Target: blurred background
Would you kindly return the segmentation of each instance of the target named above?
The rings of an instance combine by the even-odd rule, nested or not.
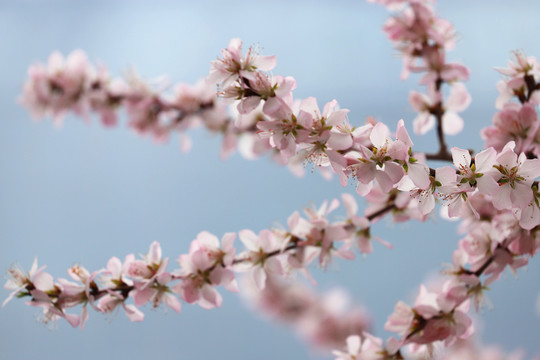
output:
[[[352,185],[342,189],[337,179],[326,181],[310,171],[301,180],[266,157],[252,162],[235,155],[224,163],[219,156],[221,138],[199,130],[191,133],[194,145],[190,153],[182,154],[176,137],[163,146],[138,137],[123,125],[107,130],[95,120],[89,125],[71,115],[58,130],[49,119],[36,123],[17,102],[30,63],[45,62],[54,49],[66,54],[77,48],[86,51],[92,61],[103,61],[115,77],[131,66],[147,79],[165,74],[174,82],[193,83],[207,74],[210,64],[232,37],[241,37],[246,45],[259,44],[264,54],[277,56],[278,64],[273,74],[292,75],[298,82],[295,98],[316,97],[320,106],[336,97],[342,107],[350,109],[350,123],[360,126],[370,114],[393,128],[402,117],[410,130],[415,114],[407,103],[409,89],[417,88],[417,77],[400,81],[401,61],[380,29],[388,15],[384,8],[361,1],[172,1],[5,1],[0,2],[0,80],[0,109],[0,269],[3,273],[15,262],[28,269],[35,255],[53,276],[67,277],[66,269],[76,262],[92,270],[104,267],[111,256],[146,253],[151,242],[157,240],[171,261],[188,251],[189,244],[202,229],[218,235],[247,228],[257,231],[285,221],[292,212],[354,190]],[[209,311],[184,304],[182,314],[144,308],[145,322],[132,325],[122,313],[107,318],[93,311],[83,332],[63,321],[59,321],[54,330],[36,321],[38,311],[15,299],[0,311],[1,359],[108,359],[112,358],[209,359],[331,359],[329,354],[313,350],[286,326],[272,323],[251,312],[239,296],[224,293],[223,308]],[[335,261],[326,272],[314,270],[320,293],[339,285],[348,289],[354,302],[365,305],[372,315],[375,335],[386,337],[383,325],[398,299],[413,302],[420,283],[444,268],[458,242],[457,225],[434,216],[426,223],[393,224],[389,219],[378,224],[372,232],[396,246],[393,251],[376,244],[374,253],[351,262]],[[505,65],[513,50],[522,49],[530,55],[540,55],[538,12],[540,1],[476,1],[442,1],[437,10],[454,24],[459,34],[456,49],[448,57],[470,67],[472,76],[466,84],[474,100],[463,116],[466,122],[464,132],[447,140],[452,146],[482,149],[479,131],[492,122],[498,75],[492,67]],[[487,293],[495,308],[483,310],[477,317],[483,343],[498,344],[507,351],[522,348],[531,356],[539,351],[540,320],[534,308],[540,291],[540,266],[536,258],[515,277],[508,274]],[[412,137],[418,151],[437,150],[434,131],[423,137]]]

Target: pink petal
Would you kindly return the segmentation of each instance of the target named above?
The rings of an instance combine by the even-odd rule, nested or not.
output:
[[[512,204],[516,207],[523,209],[527,207],[533,200],[533,192],[530,186],[520,183],[516,183],[514,188],[511,193]]]
[[[64,317],[72,327],[76,327],[79,326],[80,322],[80,318],[78,315],[74,314],[64,314],[63,318]]]
[[[479,153],[475,156],[475,160],[476,172],[483,173],[489,170],[492,170],[492,167],[495,162],[497,154],[496,150],[491,147],[484,150]]]
[[[327,141],[327,145],[333,149],[336,150],[344,150],[348,149],[352,146],[353,142],[352,136],[348,133],[334,132],[330,132],[330,136],[328,140]]]
[[[157,241],[155,241],[151,244],[149,252],[149,261],[153,264],[157,264],[161,262],[162,252],[160,245]]]
[[[413,163],[408,165],[408,175],[412,182],[420,189],[427,189],[431,184],[428,171],[429,171],[426,165],[417,163]]]
[[[87,306],[85,305],[82,310],[80,318],[81,319],[80,324],[80,329],[82,330],[84,328],[85,324],[88,319],[89,316]]]
[[[217,249],[220,247],[219,240],[216,236],[207,231],[201,231],[197,236],[196,241],[201,245],[204,247],[211,249]]]
[[[237,106],[237,110],[238,110],[240,114],[247,114],[251,112],[255,109],[256,109],[259,104],[261,100],[260,96],[248,96],[250,97],[243,98]]]
[[[357,203],[355,199],[351,194],[345,193],[342,196],[343,203],[346,209],[347,215],[350,218],[358,212],[358,207]]]
[[[454,135],[462,131],[464,124],[463,120],[456,112],[446,111],[442,118],[443,132],[449,135]]]
[[[427,112],[420,112],[418,116],[413,120],[413,127],[414,133],[421,135],[425,134],[427,132],[433,128],[435,124],[435,120],[434,116]]]
[[[540,159],[531,159],[529,160],[525,160],[523,164],[521,166],[519,170],[519,174],[524,177],[528,180],[533,180],[540,176]]]
[[[398,122],[396,134],[396,140],[398,140],[404,143],[409,147],[409,148],[413,146],[413,143],[409,136],[407,131],[404,125],[404,120],[400,119]]]
[[[416,112],[424,112],[426,107],[429,103],[429,100],[425,95],[415,91],[411,91],[409,95],[409,101],[411,105]]]
[[[110,274],[112,277],[116,279],[120,277],[122,270],[122,265],[121,260],[116,257],[113,257],[108,261],[107,266],[107,270]]]
[[[378,122],[373,128],[370,135],[370,140],[375,147],[379,148],[383,147],[386,143],[388,139],[389,134],[389,130],[387,126],[381,122]]]
[[[350,111],[346,109],[342,109],[332,112],[330,115],[327,119],[326,124],[332,126],[338,125],[343,123],[345,121],[347,114]]]
[[[530,230],[540,224],[540,210],[536,204],[533,202],[522,210],[519,223],[521,227],[527,230]]]
[[[276,65],[277,64],[277,60],[275,56],[263,56],[259,55],[259,56],[254,57],[253,65],[259,70],[265,71],[269,71],[273,69]]]
[[[216,307],[220,307],[222,303],[222,297],[213,286],[205,284],[202,288],[200,292],[201,292],[201,300],[205,300],[198,302],[200,306],[206,309],[211,309]]]
[[[460,170],[461,169],[467,169],[470,167],[471,163],[471,158],[470,154],[468,150],[460,149],[456,147],[452,147],[451,151],[453,160],[453,163],[456,169]]]
[[[239,237],[242,242],[246,247],[249,250],[253,251],[257,251],[261,248],[260,247],[259,241],[257,235],[252,231],[248,229],[244,229],[246,230],[241,230],[239,233]]]
[[[34,276],[33,283],[36,288],[37,289],[43,291],[52,290],[54,287],[54,278],[49,274],[44,272],[40,272]]]
[[[132,322],[140,322],[144,320],[144,315],[138,308],[133,305],[127,305],[123,304],[124,309],[127,316]]]
[[[453,83],[450,89],[450,93],[445,103],[445,107],[451,112],[461,112],[465,110],[469,106],[471,102],[471,97],[463,83]]]
[[[257,288],[257,289],[262,290],[265,288],[266,280],[267,275],[263,268],[259,266],[258,266],[253,269],[253,270],[251,275],[254,282]]]
[[[156,290],[150,287],[145,287],[147,288],[135,290],[134,293],[134,301],[136,306],[141,306],[145,304],[156,294]]]
[[[181,304],[177,298],[173,295],[168,293],[163,293],[162,298],[166,305],[173,310],[178,313],[182,312],[181,311]]]

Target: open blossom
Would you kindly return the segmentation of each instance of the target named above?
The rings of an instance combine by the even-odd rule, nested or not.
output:
[[[134,280],[138,284],[137,287],[141,288],[151,286],[156,277],[165,272],[168,261],[168,259],[162,259],[162,251],[158,242],[154,241],[150,246],[148,254],[144,255],[142,260],[132,260],[126,270],[126,274]]]
[[[459,247],[467,256],[467,261],[471,266],[471,271],[476,271],[485,263],[495,250],[509,234],[507,231],[503,231],[499,228],[494,226],[490,223],[486,222],[480,222],[468,232],[467,236],[459,242]]]
[[[228,268],[232,265],[234,258],[235,250],[233,246],[233,242],[236,236],[234,233],[228,233],[223,237],[221,248],[219,245],[219,240],[214,235],[207,232],[201,232],[191,244],[189,254],[184,254],[179,256],[178,261],[181,267],[180,271],[175,272],[175,276],[182,278],[181,282],[173,286],[174,291],[180,295],[182,299],[189,303],[198,303],[202,308],[209,309],[221,306],[222,300],[221,296],[214,287],[222,284],[227,290],[237,292],[237,284],[232,271]]]
[[[437,188],[441,186],[441,182],[438,180],[445,172],[443,168],[437,168],[435,177],[430,176],[427,186],[421,187],[417,185],[408,177],[403,178],[398,185],[399,190],[408,192],[411,199],[412,200],[417,203],[417,208],[420,213],[425,216],[431,213],[435,206],[437,194],[436,192]]]
[[[348,168],[358,180],[357,191],[360,195],[366,195],[371,189],[373,185],[371,181],[376,180],[384,192],[388,192],[407,174],[413,184],[421,188],[429,187],[430,183],[427,167],[411,156],[411,148],[413,144],[405,128],[402,118],[397,124],[396,139],[392,140],[389,135],[389,130],[384,124],[378,123],[374,126],[369,137],[373,147],[370,149],[364,146],[360,145],[360,151],[352,151],[347,154],[346,158],[349,164]]]
[[[347,338],[346,343],[347,341],[347,352],[338,351],[336,350],[332,352],[336,356],[335,360],[355,360],[359,356],[361,347],[361,337],[358,335],[354,335]]]
[[[322,296],[314,292],[312,288],[289,280],[281,281],[275,278],[267,280],[265,289],[261,291],[250,281],[244,281],[241,294],[247,297],[250,304],[255,305],[257,311],[274,319],[292,326],[299,334],[317,348],[326,349],[341,347],[350,334],[361,334],[372,325],[363,307],[353,306],[345,291],[338,289],[333,289]]]
[[[237,106],[239,113],[246,114],[254,110],[262,100],[265,100],[263,107],[263,112],[268,115],[272,116],[278,106],[285,102],[292,100],[292,95],[291,91],[296,87],[296,81],[291,77],[276,76],[272,77],[260,72],[256,72],[249,82],[249,87],[246,91],[240,84],[234,87],[230,86],[223,90],[222,95],[224,99],[231,99],[240,100]]]
[[[362,145],[359,151],[351,151],[345,156],[350,163],[349,167],[358,181],[357,192],[362,196],[367,194],[372,187],[372,181],[375,179],[384,191],[389,191],[405,174],[403,167],[393,160],[404,160],[408,158],[408,153],[409,147],[403,142],[399,140],[394,141],[390,138],[388,128],[383,123],[377,123],[373,128],[370,137],[373,146],[372,150]]]
[[[540,196],[537,189],[533,189],[533,198],[530,202],[525,208],[519,209],[516,213],[520,220],[519,224],[523,229],[530,230],[534,228],[540,224],[540,202],[539,198]]]
[[[48,277],[43,271],[45,267],[38,268],[37,258],[35,258],[31,267],[27,274],[23,273],[25,272],[17,266],[13,266],[10,268],[8,270],[9,277],[4,286],[5,289],[11,291],[9,295],[2,304],[2,307],[6,305],[10,300],[22,291],[25,290],[28,285],[32,285],[35,280],[39,282],[41,277]]]
[[[484,174],[492,171],[496,156],[496,152],[493,148],[489,148],[481,152],[476,155],[473,163],[469,151],[453,147],[451,151],[455,169],[448,167],[437,169],[437,179],[442,185],[438,189],[442,199],[446,201],[448,205],[448,213],[449,217],[463,216],[469,209],[477,218],[479,215],[469,200],[469,197],[475,189],[476,185],[482,191],[488,191],[491,185],[490,181],[487,177],[483,178]]]
[[[355,238],[361,253],[368,254],[372,252],[373,250],[371,242],[370,225],[370,221],[365,217],[357,216],[358,206],[354,197],[350,194],[344,193],[342,196],[343,203],[346,209],[348,219],[347,222],[350,222],[354,227],[352,236]],[[393,246],[380,238],[375,236],[374,239],[385,246],[391,249]]]
[[[280,275],[284,274],[284,268],[282,259],[278,256],[269,257],[268,254],[282,251],[286,245],[286,240],[278,236],[274,233],[268,230],[263,230],[257,235],[253,231],[245,229],[239,232],[239,238],[247,249],[237,256],[245,261],[237,266],[237,270],[250,270],[251,274],[251,278],[259,290],[264,290],[267,277],[275,275]]]
[[[49,274],[44,272],[40,272],[39,276],[35,276],[33,283],[35,289],[29,290],[32,300],[27,302],[28,305],[43,308],[42,322],[46,323],[53,322],[62,317],[74,327],[78,327],[81,322],[79,315],[66,313],[65,308],[73,306],[81,302],[82,298],[80,297],[81,291],[75,286],[75,292],[70,292],[69,286],[65,289],[67,294],[62,294],[65,287],[60,283],[55,285],[53,277]],[[51,294],[58,295],[55,297],[49,295]],[[75,301],[71,302],[74,299],[72,295],[75,295]]]
[[[397,332],[403,336],[403,340],[409,343],[428,344],[438,340],[443,341],[448,345],[454,342],[459,338],[466,338],[472,334],[473,330],[472,322],[466,314],[469,304],[466,298],[467,290],[463,284],[450,280],[445,282],[442,289],[438,292],[430,292],[422,285],[413,309],[401,302],[397,304],[394,312],[388,319],[385,325],[386,330]]]
[[[463,128],[463,119],[457,113],[464,111],[470,105],[471,98],[465,87],[462,83],[453,83],[450,89],[450,93],[443,106],[439,110],[440,103],[442,100],[439,93],[433,92],[430,97],[414,91],[410,95],[409,100],[415,111],[419,111],[419,115],[414,119],[414,131],[418,134],[424,134],[435,126],[435,112],[439,111],[442,115],[442,120],[443,132],[450,135],[454,135],[460,132]]]
[[[297,144],[301,142],[306,141],[310,133],[313,122],[312,115],[304,111],[300,111],[300,107],[298,103],[290,105],[284,102],[277,103],[280,109],[272,110],[272,120],[260,121],[257,123],[258,133],[259,137],[269,137],[271,146],[279,150],[282,158],[287,160],[296,154]]]
[[[448,212],[448,216],[451,218],[460,216],[467,211],[472,211],[476,217],[480,217],[472,206],[469,200],[469,194],[476,190],[467,182],[458,181],[458,176],[454,168],[450,167],[444,167],[436,170],[437,172],[437,180],[443,185],[436,189],[439,193],[440,199],[444,200],[447,206]]]
[[[306,208],[305,212],[308,218],[308,222],[312,225],[311,231],[306,236],[306,240],[300,243],[302,246],[315,247],[319,256],[319,263],[323,266],[329,263],[334,255],[349,260],[354,259],[354,255],[350,248],[350,242],[348,242],[349,235],[346,229],[347,224],[342,222],[336,223],[330,223],[328,219],[328,215],[339,206],[339,201],[335,199],[329,203],[325,200],[319,209],[313,208]],[[343,245],[339,248],[334,245],[337,241],[342,241]]]
[[[510,141],[497,156],[493,170],[487,173],[481,178],[483,183],[485,183],[484,192],[492,196],[494,206],[498,209],[526,208],[533,199],[533,193],[531,187],[534,180],[540,176],[540,159],[527,159],[526,155],[522,153],[518,156],[514,151],[514,143]]]
[[[158,307],[161,303],[165,303],[170,308],[179,313],[180,311],[180,304],[177,298],[171,292],[167,284],[173,280],[172,275],[166,271],[168,259],[162,259],[162,252],[159,243],[153,242],[150,247],[148,254],[145,255],[142,260],[132,260],[127,267],[126,274],[134,280],[134,290],[132,290],[132,295],[136,305],[141,306],[151,301],[154,307]]]
[[[302,101],[300,105],[300,112],[306,112],[312,119],[312,124],[309,138],[300,144],[299,154],[307,161],[319,167],[330,167],[344,179],[344,173],[346,162],[343,156],[337,150],[344,150],[348,144],[352,144],[349,137],[343,137],[341,133],[331,131],[333,127],[342,125],[346,119],[347,113],[350,111],[346,109],[340,109],[336,99],[325,104],[322,113],[319,108],[316,99],[310,97]],[[331,143],[335,148],[329,147]]]
[[[540,80],[540,65],[535,57],[531,56],[527,56],[526,54],[519,51],[515,51],[514,54],[515,61],[508,61],[507,68],[496,68],[497,71],[502,74],[511,78],[529,75],[533,76],[536,80]]]
[[[389,360],[396,359],[395,355],[399,349],[400,343],[395,338],[390,338],[387,342],[386,347],[383,343],[382,339],[375,337],[367,332],[363,332],[361,337],[357,335],[352,335],[347,338],[347,352],[345,352],[336,350],[332,352],[336,356],[335,360]]]
[[[501,151],[508,141],[514,141],[516,145],[515,151],[519,153],[533,151],[538,153],[538,145],[536,139],[538,132],[538,117],[534,105],[530,103],[526,103],[522,105],[513,102],[504,104],[500,112],[496,113],[493,117],[493,126],[487,127],[482,130],[481,134],[487,145],[495,148],[496,150]]]
[[[464,65],[457,63],[447,63],[445,53],[435,48],[427,48],[429,49],[424,49],[423,58],[426,63],[425,68],[417,67],[416,70],[425,70],[427,73],[420,79],[419,83],[432,88],[436,86],[436,82],[442,80],[448,83],[454,83],[460,81],[464,81],[468,80],[470,73],[469,69]]]
[[[50,115],[54,116],[56,123],[59,124],[64,114],[70,110],[74,110],[80,114],[84,114],[86,103],[85,105],[82,96],[91,67],[88,61],[85,53],[80,50],[76,50],[65,58],[58,52],[55,52],[50,55],[47,65],[38,64],[34,65],[29,68],[29,79],[25,84],[23,90],[23,94],[20,100],[22,104],[28,107],[36,117],[42,117],[46,115]]]
[[[80,318],[80,327],[83,328],[88,318],[88,313],[87,304],[90,303],[92,307],[95,307],[94,302],[95,299],[92,291],[97,290],[97,285],[95,281],[96,276],[102,271],[95,271],[91,273],[85,268],[79,265],[73,265],[68,271],[68,273],[73,280],[77,281],[77,283],[72,282],[65,279],[58,279],[58,284],[61,290],[61,291],[54,306],[61,308],[67,308],[75,306],[79,304],[83,304],[83,307]]]
[[[407,7],[396,16],[391,17],[384,25],[383,30],[401,53],[403,60],[404,67],[402,73],[402,79],[406,78],[410,71],[421,71],[425,70],[425,66],[417,66],[415,63],[416,58],[422,58],[430,66],[429,57],[430,50],[439,51],[452,49],[455,45],[455,31],[452,24],[446,20],[435,16],[433,8],[425,4],[429,1],[408,1],[409,6]],[[438,64],[433,64],[433,68],[442,69]]]
[[[256,70],[269,71],[275,66],[276,62],[275,56],[263,56],[256,54],[252,47],[250,47],[244,58],[242,52],[242,40],[235,38],[230,41],[228,48],[222,50],[222,58],[212,62],[209,77],[209,81],[218,82],[223,82],[223,88],[241,77],[252,78],[252,73]]]

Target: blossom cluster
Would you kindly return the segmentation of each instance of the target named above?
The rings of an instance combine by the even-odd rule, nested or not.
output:
[[[507,68],[501,68],[497,69],[505,78],[496,85],[499,95],[494,106],[500,111],[493,116],[493,125],[484,129],[481,134],[487,146],[491,146],[498,150],[504,147],[507,142],[515,141],[517,151],[526,153],[528,157],[535,158],[540,154],[540,135],[538,131],[538,118],[536,107],[540,102],[540,92],[536,91],[540,88],[540,65],[535,57],[529,57],[520,52],[515,52],[515,61],[509,61]]]
[[[420,84],[425,85],[427,89],[426,95],[416,91],[411,91],[409,98],[411,105],[418,114],[413,123],[413,127],[416,134],[423,134],[430,130],[437,124],[438,137],[442,137],[442,133],[453,135],[458,133],[463,129],[464,121],[457,113],[464,111],[470,104],[471,98],[462,82],[467,80],[469,76],[469,69],[460,63],[446,61],[446,51],[455,48],[455,31],[452,24],[447,20],[436,16],[435,12],[429,1],[398,1],[372,0],[397,12],[383,25],[383,30],[399,52],[403,60],[403,66],[402,79],[406,78],[411,73],[425,73],[420,80]],[[445,82],[451,86],[446,100],[442,91],[442,86]],[[439,155],[448,155],[443,152],[445,147],[441,146]]]
[[[312,161],[318,166],[328,168],[339,176],[344,186],[351,177],[357,181],[357,194],[367,197],[374,188],[381,187],[371,197],[375,197],[379,194],[389,194],[394,189],[410,192],[408,201],[425,217],[434,209],[437,198],[447,204],[450,217],[466,216],[469,210],[476,211],[471,205],[468,197],[477,192],[491,197],[496,209],[513,211],[519,220],[522,227],[529,230],[540,223],[540,215],[534,181],[540,174],[540,160],[527,158],[525,153],[515,151],[515,142],[510,141],[499,152],[491,147],[477,154],[473,159],[467,150],[453,147],[446,160],[452,160],[455,167],[427,168],[423,154],[413,155],[413,145],[402,119],[398,123],[394,139],[386,125],[380,122],[369,123],[353,130],[346,117],[347,111],[338,108],[335,100],[326,104],[322,113],[313,97],[293,102],[292,88],[287,81],[277,82],[270,87],[277,90],[283,87],[283,92],[262,92],[251,84],[249,78],[266,79],[271,83],[271,78],[253,65],[247,66],[253,56],[250,50],[242,57],[240,40],[233,39],[228,48],[223,50],[223,58],[212,62],[211,77],[222,82],[222,96],[227,98],[231,87],[243,90],[236,93],[237,107],[240,112],[249,114],[262,102],[262,110],[268,118],[256,123],[261,135],[270,137],[270,143],[286,161]],[[276,62],[266,61],[267,69]],[[233,62],[245,65],[232,67]],[[246,107],[245,102],[257,104]],[[402,209],[408,205],[400,204]],[[456,94],[451,92],[450,99]]]
[[[145,81],[133,70],[127,72],[124,78],[112,78],[104,65],[97,66],[91,63],[83,51],[77,50],[65,57],[57,51],[51,54],[46,64],[37,63],[31,66],[19,101],[30,110],[33,116],[38,119],[52,115],[57,126],[61,125],[66,115],[71,112],[83,117],[88,121],[92,115],[98,116],[102,124],[107,127],[117,126],[119,120],[119,110],[124,109],[128,119],[127,123],[130,128],[140,135],[152,137],[156,142],[165,142],[174,131],[180,134],[181,146],[184,151],[190,150],[191,142],[185,131],[194,127],[203,126],[211,132],[223,134],[222,157],[228,156],[238,148],[242,155],[248,158],[255,157],[270,150],[267,141],[256,136],[254,125],[259,116],[243,117],[241,122],[234,122],[225,106],[218,101],[212,84],[203,79],[193,85],[179,83],[172,88],[164,78],[149,82]]]
[[[258,234],[246,229],[237,233],[226,233],[221,240],[212,234],[203,230],[191,243],[188,253],[179,255],[177,261],[179,268],[168,271],[169,259],[163,257],[159,243],[153,241],[147,254],[138,259],[133,254],[127,255],[123,261],[116,257],[112,257],[105,268],[91,272],[79,264],[67,269],[71,280],[60,278],[56,280],[35,262],[27,273],[17,267],[9,269],[9,278],[4,287],[11,292],[3,305],[14,297],[29,297],[28,305],[42,308],[44,323],[64,318],[74,327],[84,327],[88,316],[88,306],[101,313],[111,313],[122,307],[130,321],[143,321],[144,315],[139,308],[149,302],[154,308],[164,305],[180,314],[182,302],[198,305],[205,309],[220,307],[223,300],[216,287],[223,286],[227,291],[238,292],[238,286],[235,273],[245,272],[250,284],[260,292],[269,287],[267,294],[278,288],[275,282],[297,271],[312,279],[307,268],[316,258],[321,266],[325,266],[336,256],[348,259],[354,259],[353,248],[357,242],[361,251],[365,251],[370,222],[369,217],[361,217],[350,211],[357,208],[354,197],[344,193],[343,198],[349,216],[344,220],[329,221],[329,214],[339,206],[339,201],[325,202],[319,209],[305,208],[305,217],[296,211],[288,218],[288,229],[279,228],[262,230]],[[346,328],[360,327],[359,332],[364,331],[368,320],[360,316]],[[338,329],[324,333],[321,327],[321,334],[311,336],[336,338]],[[81,315],[66,312],[77,305],[82,305]],[[245,248],[239,252],[234,244],[237,235]],[[341,341],[346,337],[345,329],[340,329]]]
[[[515,351],[509,354],[505,353],[498,346],[482,346],[476,343],[471,339],[458,341],[453,345],[444,349],[438,349],[440,353],[437,359],[442,360],[523,360],[524,358],[522,351]],[[400,353],[396,358],[395,354],[389,354],[384,348],[381,340],[365,333],[363,336],[353,335],[347,338],[347,342],[346,350],[340,351],[338,350],[334,351],[335,360],[355,360],[359,359],[376,360],[405,359]],[[408,359],[419,360],[432,358],[433,354],[422,352],[406,354]]]
[[[349,336],[353,334],[361,335],[363,332],[371,330],[371,321],[366,310],[360,306],[352,306],[350,299],[345,291],[341,289],[335,289],[321,295],[314,292],[307,286],[294,282],[279,281],[275,278],[267,282],[266,287],[261,291],[252,286],[246,286],[244,293],[248,300],[248,304],[254,307],[257,312],[293,327],[301,337],[306,339],[310,344],[322,349],[331,349],[341,347]]]

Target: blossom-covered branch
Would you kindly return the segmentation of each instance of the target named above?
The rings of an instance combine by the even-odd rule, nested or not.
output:
[[[438,152],[433,154],[426,154],[426,158],[433,160],[444,160],[451,161],[451,155],[444,134],[455,135],[463,129],[464,121],[458,114],[466,109],[471,102],[471,98],[462,82],[467,80],[469,76],[469,69],[461,64],[447,61],[445,53],[455,47],[455,31],[453,25],[447,20],[436,16],[434,10],[429,1],[420,0],[402,1],[370,0],[381,4],[396,12],[384,25],[383,29],[403,58],[402,80],[408,77],[409,73],[424,73],[419,83],[426,87],[427,94],[411,91],[409,100],[413,108],[418,114],[413,123],[415,134],[424,134],[435,126],[440,147]],[[442,90],[445,83],[450,86],[449,95],[445,98]]]
[[[175,132],[179,133],[183,150],[188,151],[192,143],[185,133],[192,127],[203,126],[211,132],[223,134],[222,157],[228,156],[238,147],[243,156],[250,158],[258,156],[270,150],[268,141],[257,136],[255,124],[263,114],[239,117],[235,122],[231,117],[226,107],[218,101],[213,84],[203,80],[194,85],[180,83],[172,87],[163,79],[150,82],[144,81],[131,69],[124,78],[112,78],[103,64],[98,66],[89,62],[85,53],[80,50],[76,50],[64,58],[61,53],[55,52],[50,55],[47,65],[39,63],[31,66],[28,71],[28,78],[24,86],[20,102],[29,109],[35,118],[53,117],[57,126],[61,124],[67,113],[72,112],[88,120],[94,115],[98,116],[104,126],[109,127],[118,125],[119,109],[125,109],[128,126],[140,135],[150,136],[159,142],[165,141]]]
[[[297,211],[288,218],[288,230],[280,229],[263,230],[257,234],[250,230],[241,230],[238,235],[245,248],[241,253],[234,247],[235,233],[226,233],[220,242],[217,237],[207,232],[201,232],[191,244],[189,253],[178,256],[179,269],[167,270],[169,258],[163,258],[160,244],[153,242],[148,253],[141,259],[136,259],[133,254],[126,256],[123,262],[116,257],[111,258],[105,268],[91,272],[76,264],[67,271],[73,282],[62,278],[56,280],[44,271],[44,267],[38,268],[36,259],[28,274],[14,266],[9,271],[10,278],[4,287],[12,292],[3,305],[14,297],[30,297],[29,305],[43,308],[45,323],[63,317],[73,326],[83,327],[88,317],[88,305],[101,313],[109,313],[122,306],[131,321],[142,321],[144,317],[139,307],[149,302],[155,307],[163,304],[180,313],[181,305],[177,296],[187,303],[195,303],[206,309],[222,306],[222,297],[215,288],[220,285],[233,292],[238,290],[234,272],[248,272],[252,283],[259,291],[265,289],[267,281],[299,271],[309,278],[308,266],[316,259],[324,268],[335,256],[346,259],[354,259],[353,245],[357,244],[362,253],[372,252],[369,233],[370,221],[376,216],[362,217],[356,214],[357,206],[353,196],[344,193],[343,198],[347,215],[345,220],[331,222],[327,216],[339,206],[337,198],[329,203],[325,202],[319,209],[306,208],[304,218]],[[79,305],[84,306],[81,315],[67,313],[66,310]],[[376,214],[377,218],[390,211],[391,207]],[[132,299],[135,304],[127,304],[128,299]]]

